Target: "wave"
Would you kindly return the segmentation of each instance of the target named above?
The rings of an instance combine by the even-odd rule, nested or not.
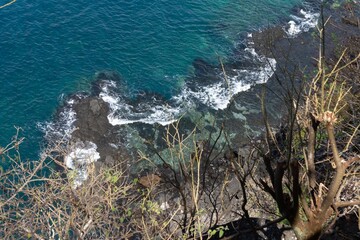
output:
[[[242,68],[231,68],[226,74],[216,67],[215,72],[217,72],[216,80],[210,83],[203,84],[191,81],[184,85],[180,93],[174,96],[169,100],[162,99],[162,97],[155,94],[147,93],[140,94],[135,100],[130,99],[123,94],[117,85],[117,82],[109,79],[102,79],[99,85],[101,90],[98,96],[110,105],[111,112],[108,116],[109,122],[113,125],[120,125],[140,122],[150,124],[157,123],[163,125],[167,125],[177,120],[183,114],[190,109],[194,109],[200,104],[204,105],[215,110],[221,110],[226,109],[234,96],[240,92],[248,90],[253,84],[264,83],[272,76],[276,68],[276,63],[275,59],[268,58],[261,56],[256,53],[251,40],[251,35],[249,35],[248,46],[243,50],[244,58],[250,60],[254,63],[252,67]]]
[[[73,108],[74,104],[75,104],[80,100],[86,97],[88,95],[78,93],[73,95],[66,100],[64,100],[65,96],[63,95],[60,96],[60,101],[63,102],[63,106],[58,111],[56,119],[53,121],[49,121],[37,123],[37,127],[44,133],[44,138],[50,143],[55,143],[66,142],[71,139],[71,135],[76,129],[74,124],[76,120],[76,113]]]
[[[226,109],[236,94],[250,89],[252,85],[264,83],[271,77],[276,69],[276,60],[272,58],[267,58],[256,53],[254,47],[251,34],[249,34],[247,40],[247,45],[242,54],[244,59],[255,63],[252,68],[234,68],[224,72],[218,66],[217,70],[217,81],[203,85],[195,83],[186,84],[182,89],[179,94],[174,96],[168,101],[163,101],[154,96],[147,99],[143,102],[135,104],[131,104],[117,94],[116,87],[116,82],[107,80],[103,83],[102,91],[99,96],[110,105],[111,112],[108,117],[109,121],[112,125],[120,125],[138,122],[152,124],[157,123],[163,125],[167,125],[175,121],[189,109],[196,108],[200,103],[215,110],[221,110]],[[308,6],[304,6],[304,8],[299,10],[299,15],[290,15],[291,19],[284,28],[288,37],[294,38],[299,34],[303,32],[307,32],[316,26],[320,14],[312,8]]]
[[[284,29],[288,37],[293,38],[294,38],[299,34],[303,32],[307,32],[311,29],[315,27],[316,27],[320,14],[317,12],[312,11],[314,10],[308,10],[300,9],[299,14],[298,16],[292,15],[291,14],[291,19],[288,23],[288,24]]]
[[[123,94],[119,94],[119,90],[116,81],[104,79],[100,82],[101,93],[100,91],[99,97],[108,103],[111,111],[108,117],[110,124],[115,125],[120,125],[138,122],[148,123],[149,124],[158,123],[162,125],[167,125],[176,120],[181,112],[181,106],[176,106],[176,103],[166,102],[163,101],[160,96],[152,95],[146,95],[146,93],[137,97],[147,97],[140,100],[132,100]]]
[[[198,91],[184,90],[190,92],[186,94],[192,96],[204,104],[216,110],[221,110],[226,109],[229,104],[232,100],[235,95],[241,92],[248,90],[255,84],[265,83],[273,74],[276,69],[276,60],[272,58],[268,58],[258,55],[252,47],[252,41],[248,41],[250,46],[244,49],[244,51],[251,55],[252,59],[260,63],[260,64],[253,69],[231,69],[229,76],[226,71],[221,73],[219,77],[221,78],[219,82],[205,86],[199,87]]]

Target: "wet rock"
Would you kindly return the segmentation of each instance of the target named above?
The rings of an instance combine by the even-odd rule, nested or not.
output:
[[[107,118],[109,111],[109,106],[102,100],[98,98],[89,97],[82,100],[77,104],[74,107],[77,117],[75,124],[77,130],[74,131],[73,136],[79,138],[83,140],[87,140],[95,142],[99,142],[99,140],[105,137],[109,132],[112,127]]]
[[[112,166],[115,164],[126,164],[131,159],[131,155],[127,149],[123,145],[124,139],[117,127],[110,124],[107,117],[109,113],[109,105],[101,99],[96,97],[89,96],[82,99],[77,100],[73,107],[73,108],[76,113],[76,120],[74,124],[76,129],[72,134],[72,141],[89,141],[95,143],[97,146],[97,150],[101,156],[98,162],[97,160],[98,169],[104,165],[108,166]]]
[[[94,115],[96,116],[100,115],[101,106],[100,105],[98,100],[96,99],[94,99],[90,101],[90,108]]]
[[[273,54],[271,50],[274,48],[275,44],[286,36],[285,32],[284,31],[281,26],[275,26],[277,27],[273,27],[265,29],[259,32],[254,32],[253,35],[253,39],[256,51],[257,52],[262,55],[273,57],[272,54]]]

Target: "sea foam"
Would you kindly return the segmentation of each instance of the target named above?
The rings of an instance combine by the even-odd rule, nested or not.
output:
[[[45,139],[50,142],[57,142],[57,143],[69,141],[75,128],[74,124],[76,120],[76,113],[73,108],[73,106],[76,102],[75,98],[80,99],[86,96],[82,95],[78,94],[65,101],[64,104],[55,121],[50,121],[41,123],[37,123],[38,128],[45,134]],[[63,98],[63,95],[60,97]]]
[[[64,157],[64,162],[67,168],[72,169],[74,174],[73,179],[73,184],[74,188],[79,187],[83,182],[87,180],[88,176],[88,166],[92,163],[100,159],[100,155],[97,151],[97,145],[94,143],[89,141],[85,142],[79,141],[72,146],[70,146],[69,153]]]
[[[116,90],[117,86],[115,81],[107,80],[103,81],[100,86],[102,90],[99,95],[103,100],[109,104],[111,111],[107,118],[112,125],[120,125],[138,122],[152,124],[157,123],[163,125],[167,125],[175,121],[190,108],[195,108],[200,103],[216,110],[226,109],[234,96],[240,92],[250,89],[252,85],[266,82],[272,75],[276,68],[276,63],[275,59],[263,57],[257,54],[252,46],[252,42],[250,41],[249,47],[244,50],[255,61],[260,63],[252,69],[232,69],[232,75],[225,77],[224,73],[219,70],[218,81],[204,86],[199,86],[195,89],[185,85],[178,95],[173,96],[169,101],[163,101],[153,97],[139,103],[133,104],[123,97],[119,95]]]
[[[167,125],[177,120],[177,116],[181,113],[181,107],[176,105],[170,106],[170,104],[159,100],[155,98],[149,98],[149,101],[144,101],[136,104],[131,104],[131,101],[130,101],[124,97],[120,96],[116,90],[117,86],[115,81],[105,80],[100,85],[102,90],[99,96],[100,98],[109,104],[111,112],[108,116],[109,123],[113,125],[121,125],[133,123],[140,122],[151,124],[157,123],[163,125]]]
[[[287,33],[288,37],[294,38],[295,37],[302,32],[307,32],[311,29],[315,27],[316,27],[320,15],[321,14],[310,11],[306,11],[302,9],[301,8],[300,12],[300,16],[291,15],[292,20],[289,21],[287,27],[285,27],[285,32]]]
[[[226,109],[234,96],[239,93],[248,90],[255,84],[265,83],[273,74],[276,69],[276,60],[272,58],[268,58],[258,55],[255,50],[252,46],[253,43],[250,38],[249,47],[244,50],[249,53],[253,59],[260,63],[256,68],[252,69],[232,69],[232,73],[236,73],[233,75],[226,76],[227,74],[223,72],[219,74],[221,81],[207,86],[200,87],[200,88],[197,92],[192,91],[191,94],[196,98],[203,103],[216,110],[221,110]]]

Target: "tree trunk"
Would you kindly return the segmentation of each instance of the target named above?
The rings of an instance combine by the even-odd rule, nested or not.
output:
[[[320,238],[322,231],[322,221],[312,221],[305,223],[301,223],[293,226],[293,229],[298,240],[317,240]]]

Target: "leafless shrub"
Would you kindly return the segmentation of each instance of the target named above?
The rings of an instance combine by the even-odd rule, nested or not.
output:
[[[0,175],[1,188],[0,203],[0,238],[5,239],[21,239],[25,238],[44,239],[117,239],[126,239],[134,235],[136,231],[132,218],[137,208],[137,199],[141,197],[135,190],[134,183],[129,181],[127,172],[120,164],[107,168],[95,169],[94,163],[88,166],[88,180],[76,188],[70,177],[71,173],[64,165],[63,172],[54,171],[55,163],[62,164],[52,156],[54,152],[64,153],[63,144],[59,144],[53,148],[46,151],[38,161],[22,161],[18,149],[22,139],[16,136],[13,141],[3,149],[2,156],[12,163],[9,169]]]
[[[324,28],[319,29],[321,42],[320,46],[317,73],[303,94],[288,88],[286,96],[288,120],[285,131],[274,134],[267,121],[265,104],[262,102],[266,129],[266,144],[258,147],[268,175],[268,179],[259,179],[259,183],[266,192],[270,194],[277,204],[280,214],[287,219],[295,232],[298,239],[318,239],[324,231],[334,223],[338,217],[351,211],[356,213],[360,203],[358,189],[359,165],[360,157],[356,151],[349,151],[349,146],[354,144],[353,139],[357,138],[359,125],[348,125],[347,129],[352,131],[345,134],[341,134],[342,129],[339,123],[343,121],[343,115],[349,100],[351,89],[347,83],[339,80],[340,72],[360,59],[359,53],[351,60],[340,65],[345,55],[345,50],[335,65],[329,71],[325,65],[323,34]],[[354,195],[348,193],[354,188]],[[345,210],[340,210],[350,206]]]

